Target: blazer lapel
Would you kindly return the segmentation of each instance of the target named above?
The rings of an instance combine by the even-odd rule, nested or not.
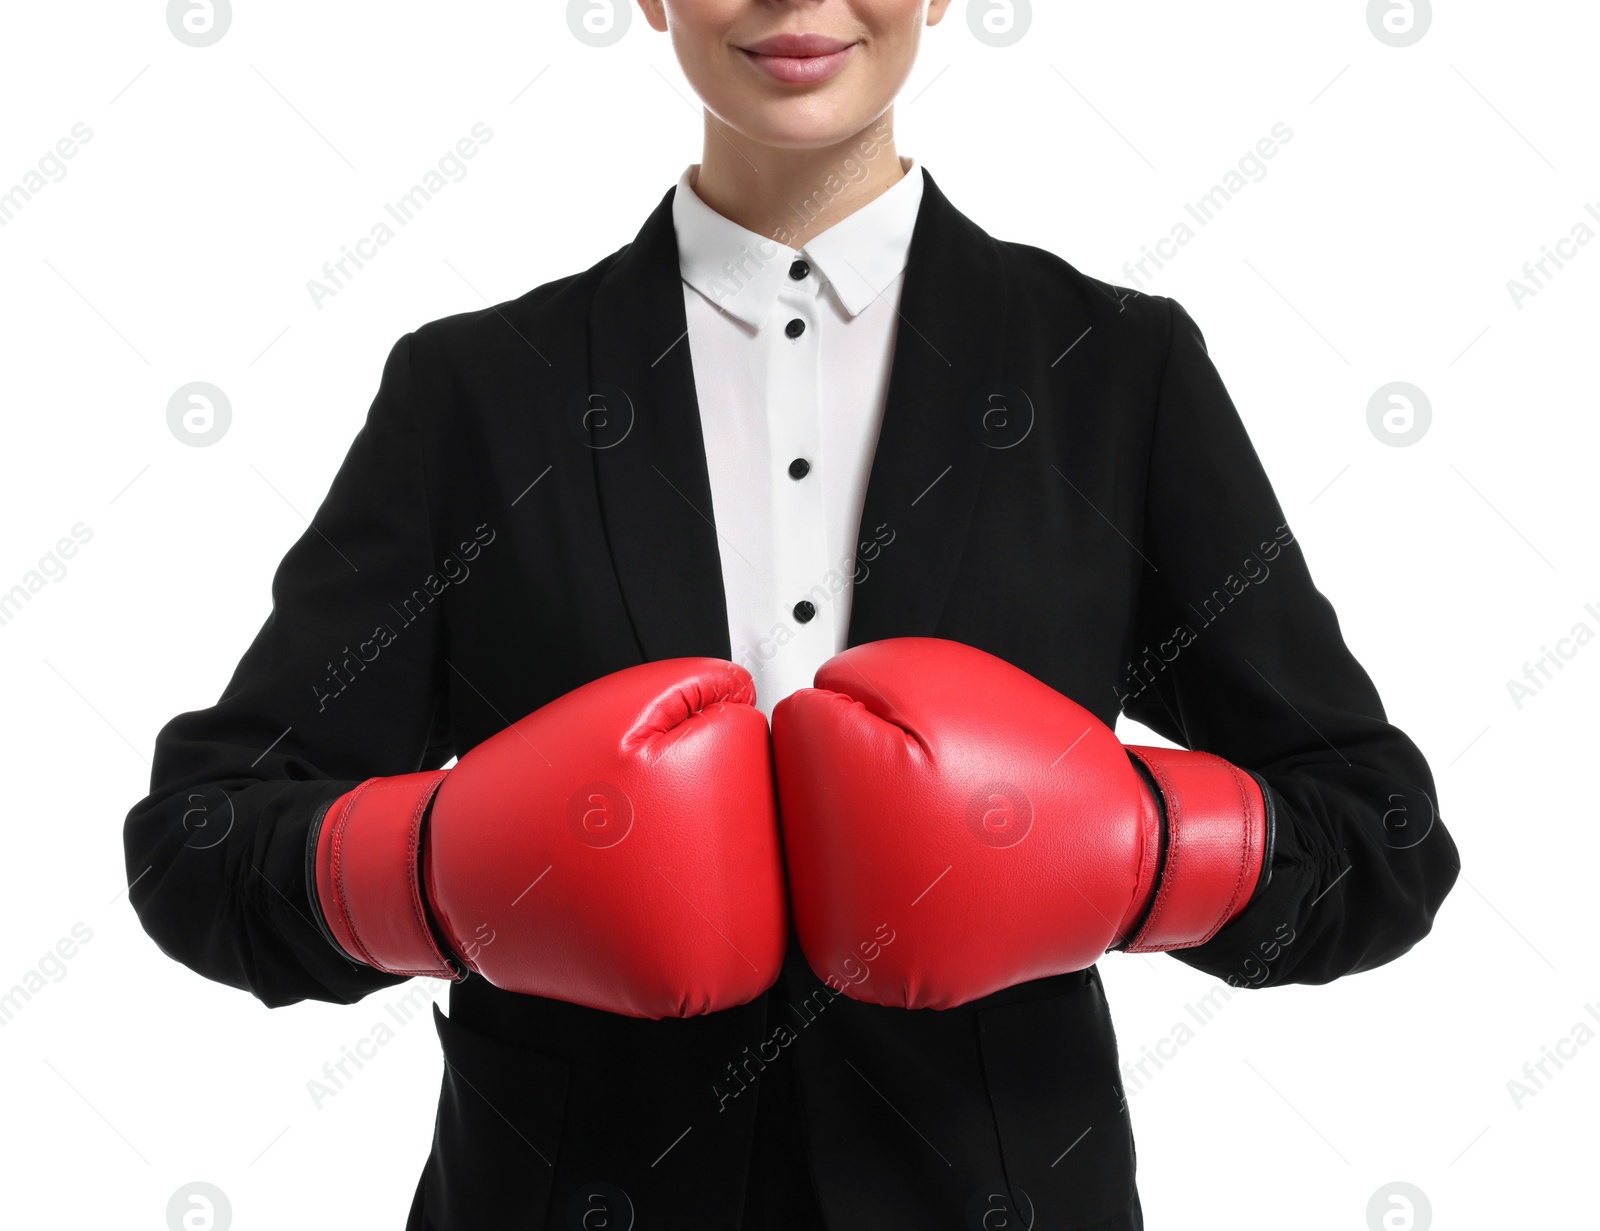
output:
[[[669,190],[599,285],[589,314],[588,389],[574,392],[575,402],[589,401],[590,438],[603,522],[622,591],[645,662],[680,656],[731,657],[725,594],[693,372]],[[577,404],[567,412],[582,417],[585,411]]]
[[[1001,388],[1009,304],[996,245],[988,235],[953,207],[928,175],[909,251],[884,416],[866,493],[857,550],[865,577],[855,585],[847,644],[905,635],[933,635],[963,547],[987,454],[996,439],[984,420]],[[726,601],[690,351],[669,190],[603,279],[589,311],[588,388],[575,391],[568,413],[587,417],[602,516],[616,571],[645,661],[688,655],[731,657]]]
[[[1002,383],[1009,302],[996,242],[957,210],[928,175],[909,250],[885,411],[867,488],[858,541],[858,580],[853,590],[848,646],[896,636],[933,636],[962,551],[988,453],[1006,443],[1006,411],[996,409],[1011,391]]]

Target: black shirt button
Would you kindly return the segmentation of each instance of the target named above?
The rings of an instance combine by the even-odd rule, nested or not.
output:
[[[810,464],[805,458],[796,458],[789,464],[788,471],[789,476],[795,480],[803,479],[809,472]]]
[[[802,259],[795,259],[791,265],[789,272],[791,279],[798,281],[803,279],[809,275],[810,268],[807,262]]]
[[[809,600],[802,600],[793,607],[793,614],[796,620],[802,624],[810,621],[816,614],[816,607]]]
[[[805,322],[798,317],[789,321],[785,330],[787,336],[792,339],[798,338],[805,330]]]

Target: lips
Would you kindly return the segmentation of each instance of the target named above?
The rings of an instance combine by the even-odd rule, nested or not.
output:
[[[839,71],[852,53],[856,44],[816,33],[776,34],[739,50],[750,62],[769,76],[786,83],[807,84],[828,79]]]

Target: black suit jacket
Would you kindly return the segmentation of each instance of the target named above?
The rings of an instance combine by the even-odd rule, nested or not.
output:
[[[955,208],[929,177],[910,248],[886,410],[865,503],[848,641],[926,634],[968,642],[1011,661],[1114,724],[1119,712],[1260,774],[1277,820],[1269,880],[1238,919],[1178,959],[1238,986],[1323,982],[1395,959],[1426,933],[1457,872],[1456,849],[1434,810],[1431,772],[1346,647],[1191,318],[1177,303],[1096,282],[1045,250],[992,238]],[[717,542],[667,192],[631,243],[587,269],[496,307],[426,323],[393,346],[372,408],[312,523],[275,572],[272,611],[216,706],[176,716],[158,735],[150,793],[126,818],[130,898],[149,934],[175,959],[278,1007],[306,998],[348,1003],[402,980],[350,963],[324,939],[306,883],[306,832],[321,808],[365,777],[435,767],[575,686],[644,660],[731,653]],[[968,1228],[1022,1210],[1021,1226],[1138,1227],[1133,1145],[1111,1020],[1095,970],[1031,982],[956,1009],[908,1011],[861,1005],[822,986],[792,943],[780,981],[752,1004],[696,1019],[644,1021],[501,991],[474,976],[451,988],[449,1017],[434,1012],[446,1062],[434,1147],[417,1190],[411,1227],[585,1227],[584,1210],[631,1208],[638,1227]]]

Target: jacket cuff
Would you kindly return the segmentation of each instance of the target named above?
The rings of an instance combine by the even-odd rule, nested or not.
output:
[[[1162,860],[1148,914],[1127,946],[1127,952],[1150,952],[1189,948],[1203,944],[1246,907],[1269,870],[1266,861],[1271,836],[1270,809],[1257,778],[1211,753],[1150,747],[1128,747],[1128,751],[1148,773],[1156,785],[1164,815]]]
[[[308,836],[315,853],[315,898],[326,929],[336,946],[354,959],[387,973],[459,980],[465,976],[436,939],[423,898],[420,864],[423,820],[447,770],[371,778],[333,801]]]

